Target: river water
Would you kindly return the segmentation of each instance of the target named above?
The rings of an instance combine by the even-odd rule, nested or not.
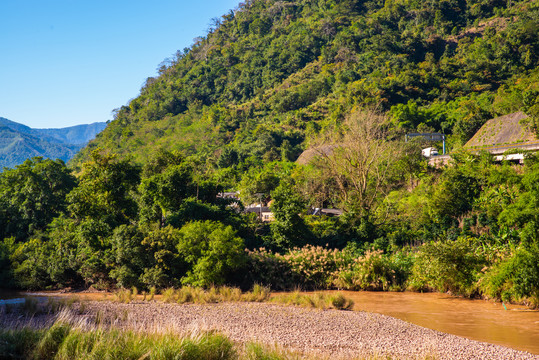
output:
[[[457,298],[448,295],[435,293],[358,292],[346,291],[339,292],[355,301],[354,310],[379,313],[391,316],[417,325],[447,333],[453,334],[475,340],[497,344],[532,353],[539,354],[539,311],[531,310],[524,306],[506,305],[507,311],[502,304],[488,301]]]

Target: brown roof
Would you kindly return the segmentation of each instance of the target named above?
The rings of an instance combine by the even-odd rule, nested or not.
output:
[[[296,161],[298,164],[305,165],[309,163],[314,159],[319,156],[324,155],[330,155],[337,146],[335,145],[323,145],[317,147],[305,150],[298,158]]]
[[[529,128],[523,120],[529,117],[525,113],[521,112],[514,113],[488,120],[472,138],[468,141],[464,147],[475,149],[486,147],[491,147],[507,145],[525,145],[531,143],[535,143],[538,141],[535,135]]]

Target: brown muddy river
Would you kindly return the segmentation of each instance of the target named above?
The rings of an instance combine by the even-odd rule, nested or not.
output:
[[[507,311],[502,304],[488,301],[457,298],[442,294],[432,293],[419,293],[363,292],[341,291],[339,292],[355,301],[354,310],[379,313],[391,316],[417,325],[447,333],[453,334],[475,340],[497,344],[532,353],[539,354],[539,311],[531,310],[526,307],[506,304]]]

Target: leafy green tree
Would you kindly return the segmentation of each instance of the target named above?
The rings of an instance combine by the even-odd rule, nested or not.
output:
[[[77,245],[77,254],[78,272],[82,278],[86,286],[93,286],[99,288],[107,288],[111,286],[113,282],[109,274],[112,266],[112,248],[110,236],[113,232],[113,228],[103,219],[94,219],[88,217],[77,223],[75,235],[75,242]]]
[[[113,263],[113,267],[109,274],[118,287],[130,288],[134,286],[140,287],[140,278],[143,272],[144,267],[151,262],[151,254],[147,253],[143,244],[144,234],[134,225],[121,225],[115,229],[110,240],[111,246],[111,256]]]
[[[273,201],[271,205],[271,210],[275,219],[271,224],[271,228],[273,240],[280,249],[288,249],[302,246],[309,243],[313,240],[313,236],[301,215],[305,212],[307,203],[295,189],[290,183],[283,183],[271,193]]]
[[[436,189],[432,197],[432,210],[434,214],[440,218],[453,218],[455,219],[471,210],[475,199],[479,196],[481,189],[479,182],[475,177],[467,175],[457,169],[448,169],[443,174],[440,182],[436,185]]]
[[[143,271],[140,277],[140,281],[147,287],[153,287],[162,288],[180,285],[180,280],[185,274],[188,268],[187,263],[179,253],[177,248],[181,235],[179,230],[171,226],[166,227],[150,229],[144,237],[142,243],[144,250],[148,257],[144,265]]]
[[[83,169],[79,179],[79,185],[70,192],[67,197],[69,204],[68,208],[73,217],[79,221],[86,218],[101,220],[112,226],[128,223],[132,220],[137,218],[137,205],[132,195],[140,179],[140,169],[126,160],[118,160],[115,155],[104,155],[97,150],[92,153],[91,160],[83,164]]]
[[[13,247],[14,238],[7,238],[0,242],[0,283],[2,284],[1,288],[9,288],[15,286],[14,282],[13,271],[10,259]]]
[[[167,168],[161,173],[154,175],[149,178],[144,179],[139,187],[141,208],[141,217],[143,221],[159,221],[163,226],[167,217],[175,210],[179,208],[183,200],[196,191],[196,187],[193,183],[192,170],[190,166],[184,164],[171,166]]]
[[[261,202],[265,202],[269,199],[271,191],[277,187],[279,183],[279,178],[272,170],[265,168],[260,169],[253,169],[244,175],[240,183],[238,184],[241,198],[244,204],[251,204]]]
[[[236,236],[236,232],[231,227],[218,222],[206,221],[199,221],[184,225],[180,231],[180,238],[177,247],[179,253],[189,265],[190,269],[182,280],[182,283],[197,286],[207,287],[211,285],[222,285],[229,281],[231,275],[244,264],[246,258],[243,240]]]
[[[52,284],[47,272],[49,248],[48,244],[38,237],[32,238],[25,242],[13,243],[10,258],[11,265],[16,286],[20,288],[33,290],[44,289]]]
[[[76,186],[76,180],[69,170],[61,160],[53,160],[37,157],[28,160],[12,169],[6,169],[0,175],[0,233],[0,238],[14,236],[19,240],[25,239],[34,232],[45,229],[52,219],[66,210],[66,195]]]

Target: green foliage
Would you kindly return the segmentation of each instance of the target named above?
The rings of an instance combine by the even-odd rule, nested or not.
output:
[[[32,289],[42,289],[50,285],[50,279],[47,275],[48,261],[47,257],[48,249],[48,244],[43,242],[41,239],[34,238],[24,243],[15,244],[11,244],[11,249],[10,260],[16,285],[23,288]]]
[[[461,237],[454,241],[448,241],[432,242],[424,245],[420,248],[412,270],[412,276],[410,280],[410,288],[417,290],[432,288],[442,292],[450,292],[457,295],[472,296],[478,292],[477,283],[480,271],[487,263],[486,259],[472,239]]]
[[[179,230],[169,226],[162,228],[154,229],[148,232],[142,241],[145,252],[149,258],[141,275],[140,280],[146,287],[151,288],[153,287],[160,288],[175,286],[179,284],[179,279],[184,275],[188,268],[185,259],[181,257],[176,248],[180,238]]]
[[[144,234],[137,228],[132,225],[121,225],[115,229],[111,238],[111,256],[114,263],[113,268],[110,272],[110,276],[115,282],[118,287],[129,288],[136,286],[140,286],[140,277],[143,271],[144,267],[150,263],[150,257],[142,243]]]
[[[476,178],[465,174],[457,170],[446,170],[436,187],[432,200],[432,210],[437,218],[452,217],[457,218],[472,209],[474,201],[480,192],[480,187]]]
[[[413,263],[411,256],[405,252],[401,252],[393,254],[385,254],[380,250],[367,251],[363,256],[356,258],[344,267],[339,269],[332,280],[332,284],[338,288],[350,290],[378,290],[389,291],[404,290],[406,286],[406,282],[411,272],[411,267]]]
[[[306,201],[296,192],[290,184],[283,183],[271,193],[273,201],[271,208],[275,219],[271,225],[273,240],[280,248],[285,248],[300,247],[310,242],[312,237],[309,230],[300,214],[304,212],[306,208]]]
[[[44,230],[54,217],[66,212],[66,196],[76,185],[75,177],[71,175],[70,171],[61,160],[47,160],[38,157],[28,160],[12,169],[7,169],[0,174],[0,238],[15,236],[19,241],[38,231]]]
[[[185,163],[180,165],[169,166],[161,173],[159,173],[143,180],[140,185],[139,190],[141,194],[141,212],[143,221],[154,221],[158,220],[164,223],[168,215],[174,210],[178,208],[184,199],[196,192],[196,188],[193,183],[192,174],[192,169]]]
[[[112,226],[128,223],[130,219],[137,218],[137,206],[131,194],[139,183],[139,169],[126,160],[117,160],[114,155],[103,155],[97,150],[92,153],[91,160],[84,164],[79,184],[68,196],[69,210],[73,217],[79,220],[86,218],[101,220]]]
[[[190,265],[190,269],[187,274],[182,280],[183,283],[202,287],[207,287],[211,285],[221,285],[225,283],[228,277],[237,269],[241,267],[244,261],[243,251],[244,247],[243,240],[236,236],[236,232],[231,227],[217,222],[206,221],[204,222],[194,222],[184,225],[179,233],[178,252],[185,260]]]
[[[13,238],[8,238],[1,242],[0,243],[0,283],[5,284],[4,287],[9,288],[13,285],[14,280],[13,275],[13,271],[11,267],[11,263],[10,259],[11,253],[13,246]]]
[[[509,256],[495,263],[485,274],[480,284],[482,290],[487,296],[504,301],[525,301],[535,307],[539,307],[539,250],[536,244],[530,247],[520,246]]]

